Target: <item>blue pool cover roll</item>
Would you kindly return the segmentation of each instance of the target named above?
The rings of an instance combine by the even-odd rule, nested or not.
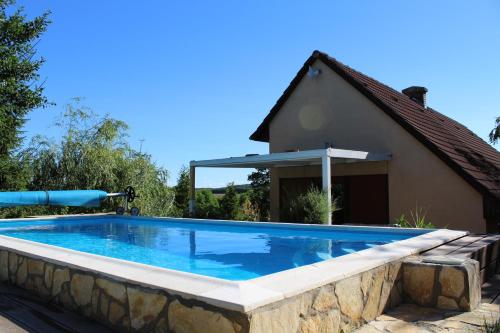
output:
[[[62,191],[36,191],[14,192],[0,192],[0,207],[26,206],[37,205],[71,206],[88,207],[99,207],[102,199],[106,198],[107,194],[106,192],[99,190],[64,190]]]

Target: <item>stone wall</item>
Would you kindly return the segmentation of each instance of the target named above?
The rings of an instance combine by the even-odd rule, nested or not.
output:
[[[93,272],[51,262],[36,257],[0,249],[0,281],[13,284],[33,292],[46,300],[63,306],[121,332],[229,333],[320,333],[349,332],[382,314],[388,308],[393,307],[404,301],[426,306],[467,311],[475,308],[480,300],[479,267],[477,262],[469,259],[457,264],[428,263],[417,257],[389,263],[361,273],[342,279],[245,313],[223,309],[197,300],[183,298],[160,289],[150,288]]]
[[[38,258],[33,258],[10,251],[0,250],[0,281],[13,284],[33,292],[45,300],[53,302],[104,324],[120,332],[170,332],[183,333],[194,332],[217,333],[233,333],[248,332],[249,325],[247,318],[244,314],[215,307],[202,302],[184,299],[161,290],[152,289],[95,273],[47,262]]]
[[[476,260],[468,259],[459,259],[447,257],[434,258],[430,257],[415,257],[405,261],[403,265],[403,295],[405,302],[414,303],[423,306],[449,310],[472,311],[480,304],[481,291],[479,269],[479,264]]]
[[[87,317],[98,321],[120,332],[228,333],[301,332],[301,333],[350,331],[380,315],[387,308],[399,304],[402,299],[402,279],[401,261],[388,264],[373,269],[278,302],[267,305],[247,313],[232,311],[210,305],[200,301],[187,299],[168,293],[163,290],[149,288],[92,272],[45,261],[41,259],[5,250],[0,250],[0,280],[31,291],[46,300],[63,306]]]
[[[349,332],[365,323],[374,319],[388,308],[398,305],[402,301],[401,261],[387,264],[376,268],[321,287],[270,305],[265,306],[249,313],[250,333],[288,333],[292,332],[311,333]]]

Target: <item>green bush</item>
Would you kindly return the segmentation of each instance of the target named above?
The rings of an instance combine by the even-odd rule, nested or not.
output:
[[[230,220],[236,220],[238,216],[240,208],[239,205],[239,200],[238,195],[234,186],[234,183],[229,183],[226,188],[224,195],[220,201],[220,218]]]
[[[216,197],[211,190],[207,189],[203,189],[196,192],[196,217],[204,219],[215,219],[219,218],[220,210],[219,202]]]
[[[414,211],[410,209],[410,220],[403,214],[398,217],[395,221],[395,225],[404,228],[415,228],[432,229],[436,227],[430,222],[426,218],[426,212],[421,208],[416,207]]]
[[[332,205],[332,210],[336,209],[334,204],[329,203],[326,193],[313,186],[305,193],[300,195],[289,203],[285,208],[284,215],[286,221],[313,224],[323,224],[328,222],[329,205]]]

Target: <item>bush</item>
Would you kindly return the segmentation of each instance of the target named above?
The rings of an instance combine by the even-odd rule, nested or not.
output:
[[[293,199],[285,209],[284,214],[286,221],[295,222],[314,224],[323,224],[328,222],[329,205],[332,205],[332,212],[335,208],[335,202],[333,205],[329,203],[326,193],[313,186],[304,194],[300,194],[296,199]]]
[[[258,204],[252,201],[252,191],[248,191],[241,194],[239,200],[240,204],[239,205],[239,210],[238,214],[237,219],[243,221],[261,221],[261,216]]]
[[[211,190],[207,189],[203,189],[196,192],[196,217],[204,219],[215,219],[219,218],[219,213],[220,209],[219,202]]]
[[[229,220],[233,220],[237,219],[239,211],[239,200],[238,195],[234,186],[234,183],[229,183],[226,188],[224,195],[220,202],[220,208],[221,212],[220,217]]]
[[[416,207],[414,212],[412,209],[410,212],[410,220],[403,214],[395,220],[395,225],[404,228],[416,228],[431,229],[436,228],[430,221],[426,220],[426,212],[421,208]]]

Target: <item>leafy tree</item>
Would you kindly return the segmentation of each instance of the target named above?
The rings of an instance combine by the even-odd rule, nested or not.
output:
[[[270,209],[270,174],[268,169],[259,168],[248,176],[248,181],[250,181],[251,189],[249,196],[250,202],[253,207],[258,211],[258,219],[262,221],[266,221],[269,219]]]
[[[174,189],[175,193],[175,205],[177,209],[177,215],[186,217],[189,216],[189,211],[190,189],[190,178],[189,169],[186,167],[182,167],[179,173],[177,183]]]
[[[500,117],[497,117],[495,121],[495,126],[492,130],[489,135],[490,142],[493,144],[496,144],[500,138]]]
[[[26,178],[23,174],[27,166],[22,164],[16,153],[23,139],[21,129],[26,120],[26,115],[35,108],[46,106],[47,101],[43,94],[43,85],[40,81],[38,71],[44,62],[44,58],[36,58],[36,42],[45,31],[49,23],[48,12],[31,20],[27,19],[22,10],[18,9],[9,15],[7,10],[16,2],[13,0],[0,0],[0,189],[18,189],[25,185]]]
[[[238,220],[247,221],[260,221],[260,212],[257,206],[252,203],[251,199],[252,191],[250,190],[239,195],[239,209],[237,217]]]
[[[35,137],[27,149],[23,153],[23,162],[31,167],[29,190],[38,190],[100,189],[110,193],[120,191],[130,184],[140,196],[133,204],[139,208],[143,214],[164,216],[171,214],[174,194],[167,186],[168,172],[152,163],[150,156],[133,150],[126,141],[128,127],[124,122],[107,117],[99,117],[86,108],[80,106],[77,99],[73,104],[68,105],[60,120],[56,124],[64,133],[60,142],[53,142],[48,138],[41,136]],[[123,205],[123,199],[104,200],[101,208],[57,207],[35,207],[0,210],[0,215],[9,216],[20,216],[38,214],[76,213],[85,212],[112,211],[119,205]]]
[[[233,183],[229,183],[226,188],[224,195],[220,203],[221,213],[221,217],[225,219],[232,220],[237,219],[239,211],[239,200],[238,195]]]
[[[211,190],[207,189],[203,189],[196,192],[196,217],[206,219],[215,219],[219,218],[220,210],[219,202],[216,197]]]

